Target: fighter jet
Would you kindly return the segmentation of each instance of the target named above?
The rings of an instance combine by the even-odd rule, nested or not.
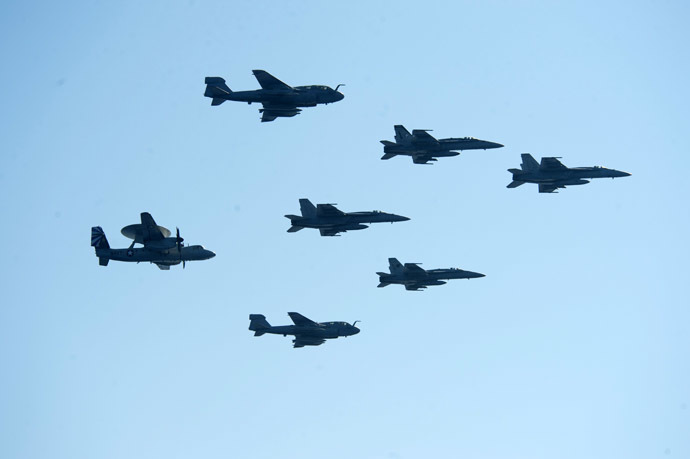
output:
[[[319,229],[321,236],[338,236],[338,233],[369,228],[363,223],[396,222],[408,221],[410,219],[403,216],[377,211],[370,211],[345,213],[335,207],[336,204],[319,204],[315,207],[308,199],[299,199],[302,216],[292,215],[285,215],[286,218],[290,219],[292,226],[286,231],[291,233],[299,231],[304,228],[314,228]]]
[[[427,288],[428,286],[441,285],[446,284],[440,279],[468,279],[484,277],[486,276],[480,273],[462,270],[457,268],[425,270],[418,265],[421,263],[408,263],[402,264],[395,258],[389,258],[389,265],[390,273],[378,272],[379,278],[379,288],[385,287],[391,284],[399,284],[404,285],[406,290],[411,291],[416,291]]]
[[[288,314],[294,323],[294,325],[272,326],[267,322],[265,316],[260,314],[250,314],[249,318],[250,320],[249,330],[254,331],[254,336],[260,336],[266,333],[286,336],[289,335],[294,335],[293,348],[300,348],[306,346],[317,346],[323,344],[326,339],[333,339],[343,336],[345,337],[357,334],[361,331],[355,326],[358,321],[356,321],[351,325],[346,322],[331,322],[317,323],[307,318],[296,312],[289,312]]]
[[[569,168],[562,164],[557,157],[543,157],[540,164],[529,153],[521,154],[522,160],[521,169],[508,169],[513,175],[513,180],[506,188],[515,188],[525,183],[535,183],[539,185],[539,193],[554,193],[559,188],[564,188],[571,185],[580,185],[590,183],[584,179],[626,177],[632,175],[626,172],[597,166],[591,167],[585,167]]]
[[[175,237],[170,237],[171,233],[168,229],[157,225],[150,213],[145,212],[141,214],[141,224],[133,224],[122,228],[121,233],[134,241],[127,249],[111,249],[104,232],[100,226],[92,227],[91,236],[91,246],[94,247],[101,266],[107,266],[110,260],[129,262],[147,262],[154,263],[162,270],[169,270],[170,266],[182,263],[184,269],[186,261],[205,260],[215,257],[215,253],[205,249],[200,245],[184,246],[178,228]],[[143,244],[144,248],[134,248],[135,243]]]
[[[461,153],[452,150],[464,150],[502,148],[502,144],[476,139],[472,137],[437,139],[427,133],[431,130],[424,130],[416,129],[412,131],[412,135],[403,125],[395,125],[395,142],[384,140],[380,141],[384,146],[384,155],[380,158],[385,161],[398,155],[411,156],[414,164],[428,164],[429,161],[437,161],[437,157],[447,157],[456,156]]]
[[[222,104],[226,100],[251,103],[255,102],[263,104],[263,108],[258,111],[262,114],[261,122],[271,122],[278,117],[293,117],[302,111],[297,107],[313,107],[319,104],[333,103],[342,100],[345,96],[337,90],[342,84],[337,85],[335,89],[321,85],[315,85],[291,87],[263,70],[253,70],[254,75],[263,89],[258,90],[242,91],[233,92],[225,83],[225,79],[218,77],[205,77],[206,88],[204,96],[211,98],[213,106]]]

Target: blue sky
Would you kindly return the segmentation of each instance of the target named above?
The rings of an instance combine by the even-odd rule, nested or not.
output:
[[[690,456],[688,205],[688,7],[684,2],[313,2],[7,3],[0,6],[2,109],[0,113],[0,203],[4,217],[0,320],[0,458],[296,457],[645,458]],[[115,263],[100,268],[89,244],[90,226],[102,225],[113,247],[128,245],[119,228],[137,221],[141,211],[150,211],[161,226],[179,227],[186,242],[215,250],[217,258],[162,272],[152,266]],[[236,90],[258,88],[250,70],[265,69],[290,85],[346,83],[343,102],[304,110],[300,116],[261,124],[256,106],[228,103],[213,108],[204,96],[204,76],[221,76]],[[472,136],[505,144],[505,149],[465,153],[424,168],[403,157],[381,162],[381,139],[393,139],[393,124],[430,129],[439,137]],[[286,214],[298,212],[298,198],[337,203],[344,210],[384,210],[412,217],[410,221],[324,239],[308,230],[288,235]],[[540,196],[534,186],[505,189],[522,153],[560,157],[569,166],[601,165],[632,172],[631,178],[604,180]],[[288,324],[287,311],[298,311],[315,320],[362,320],[362,334],[314,348],[292,350],[289,337],[255,337],[247,330],[249,313],[264,313],[273,324]],[[426,268],[456,266],[488,275],[414,293],[393,286],[377,290],[375,272],[386,269],[388,256],[424,264]]]

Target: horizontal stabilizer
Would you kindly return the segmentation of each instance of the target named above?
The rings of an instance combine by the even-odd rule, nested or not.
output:
[[[394,142],[393,142],[386,140],[381,140],[380,143],[381,143],[385,146],[395,146],[398,145]]]
[[[385,153],[381,158],[381,160],[387,160],[392,158],[396,156],[396,154],[394,153]]]
[[[514,180],[509,185],[508,183],[507,188],[515,188],[522,185],[522,184],[526,183],[526,182]]]
[[[378,288],[382,288],[387,286],[391,284],[390,283],[384,282],[380,282],[377,286]]]
[[[102,266],[107,266],[109,262],[109,258],[103,257],[99,257],[99,265]]]
[[[205,79],[206,89],[203,96],[212,98],[212,105],[220,105],[225,98],[232,92],[226,84],[224,79],[219,77],[206,77]]]
[[[299,231],[305,228],[301,226],[292,226],[286,231],[289,233],[294,233]]]

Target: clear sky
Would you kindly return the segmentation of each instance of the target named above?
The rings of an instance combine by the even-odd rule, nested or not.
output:
[[[690,9],[685,1],[481,2],[289,2],[223,1],[14,2],[0,4],[0,203],[4,249],[0,265],[0,458],[25,458],[449,458],[593,459],[690,457],[689,151]],[[89,244],[90,226],[101,225],[114,248],[128,245],[119,228],[137,222],[141,211],[150,211],[160,225],[180,229],[187,243],[202,244],[218,257],[164,272],[151,265],[116,263],[101,268]],[[343,102],[304,110],[300,116],[261,124],[257,106],[229,102],[214,108],[203,95],[205,76],[222,76],[233,90],[258,89],[250,70],[263,69],[292,85],[345,83]],[[298,213],[298,198],[337,203],[345,211],[378,209],[412,217],[410,221],[322,239],[311,229],[288,235],[285,214]],[[429,166],[415,166],[407,157],[381,161],[381,139],[393,140],[393,124],[432,130],[437,137],[472,136],[505,144],[505,149],[467,152]],[[538,194],[534,184],[506,190],[522,152],[559,157],[569,166],[600,165],[631,172],[630,178],[598,180],[551,195]],[[313,348],[291,349],[290,337],[252,336],[247,315],[262,312],[272,324],[289,324],[288,311],[297,311],[317,321],[361,319],[361,334]],[[378,290],[375,272],[386,270],[388,256],[429,268],[454,266],[487,274],[487,278],[453,282],[415,294],[395,285]]]

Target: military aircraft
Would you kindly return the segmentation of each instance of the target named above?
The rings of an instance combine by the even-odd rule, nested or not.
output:
[[[380,158],[385,161],[398,155],[411,156],[414,164],[428,164],[429,161],[437,161],[437,157],[450,157],[459,155],[460,153],[452,150],[490,149],[503,147],[502,144],[476,139],[472,137],[437,139],[427,133],[431,130],[422,130],[416,129],[412,131],[412,135],[403,125],[395,125],[395,142],[384,140],[380,141],[384,146],[384,155]]]
[[[315,207],[308,199],[299,199],[302,216],[292,215],[285,215],[286,218],[290,219],[292,226],[286,231],[291,233],[299,231],[304,228],[314,228],[319,229],[321,236],[338,236],[338,233],[369,228],[363,223],[396,222],[409,221],[407,217],[387,213],[379,211],[370,211],[345,213],[335,207],[336,204],[319,204]]]
[[[110,260],[130,262],[147,262],[154,263],[162,270],[169,270],[170,266],[182,263],[184,268],[187,261],[204,260],[214,258],[216,254],[200,245],[184,246],[178,228],[175,237],[170,237],[171,233],[168,229],[157,225],[151,215],[145,211],[141,215],[141,224],[133,224],[122,228],[121,233],[134,241],[127,249],[111,249],[104,232],[100,226],[92,227],[91,236],[91,246],[95,248],[101,266],[107,266]],[[143,244],[144,248],[134,248],[135,243]]]
[[[256,90],[233,92],[225,83],[225,79],[218,77],[205,77],[206,88],[204,96],[212,98],[211,106],[219,105],[227,100],[251,103],[255,102],[263,104],[263,108],[258,111],[262,114],[261,122],[271,122],[278,117],[293,117],[302,111],[297,107],[313,107],[319,104],[333,103],[342,100],[345,96],[337,90],[342,84],[337,85],[335,89],[321,85],[315,85],[291,87],[263,70],[252,70],[262,89]]]
[[[355,326],[358,321],[356,321],[351,325],[346,322],[330,322],[318,323],[311,320],[296,312],[287,312],[295,325],[272,326],[267,322],[265,316],[260,314],[250,314],[249,318],[250,320],[249,330],[254,331],[254,336],[260,336],[266,333],[284,335],[282,336],[294,335],[293,348],[300,348],[306,346],[317,346],[323,344],[326,339],[333,339],[343,336],[345,337],[357,334],[361,331]]]
[[[540,164],[529,153],[521,154],[522,160],[521,169],[508,169],[513,175],[513,180],[506,188],[515,188],[525,183],[535,183],[539,185],[539,193],[554,193],[559,188],[564,188],[571,185],[580,185],[590,183],[584,179],[626,177],[632,175],[626,172],[597,166],[569,168],[562,164],[557,157],[543,157]]]
[[[408,263],[402,264],[395,258],[389,258],[389,265],[390,273],[378,272],[379,278],[379,288],[385,287],[391,284],[399,284],[404,285],[406,290],[411,291],[416,291],[427,288],[428,286],[441,285],[446,284],[440,279],[467,279],[485,277],[485,275],[480,273],[462,270],[457,268],[425,270],[418,265],[421,263]]]

